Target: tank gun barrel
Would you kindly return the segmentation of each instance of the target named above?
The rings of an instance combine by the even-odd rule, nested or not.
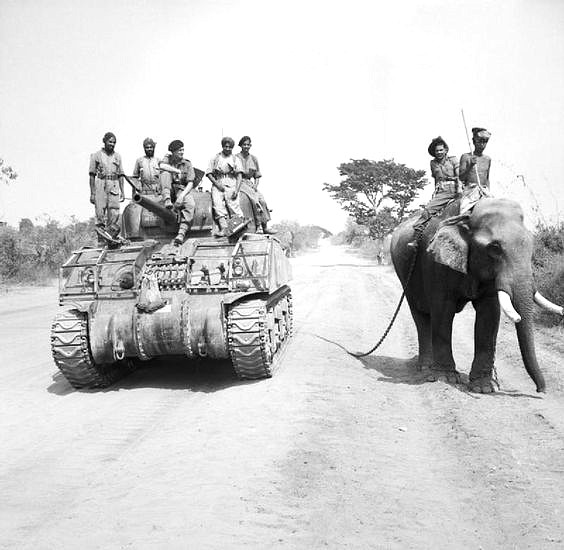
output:
[[[177,224],[177,218],[176,214],[172,211],[166,208],[156,201],[150,198],[139,193],[135,192],[132,196],[133,202],[146,209],[150,211],[162,219],[169,224]]]

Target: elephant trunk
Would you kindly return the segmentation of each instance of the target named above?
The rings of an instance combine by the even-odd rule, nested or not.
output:
[[[524,365],[527,372],[535,384],[537,392],[544,392],[546,384],[538,364],[535,350],[533,328],[533,311],[534,307],[533,294],[530,283],[524,281],[513,285],[513,299],[510,300],[511,308],[520,320],[520,321],[515,320],[517,336]]]

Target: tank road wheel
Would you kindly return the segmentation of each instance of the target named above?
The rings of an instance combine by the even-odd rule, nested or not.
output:
[[[72,386],[77,389],[88,388],[97,388],[107,387],[132,370],[128,360],[110,365],[96,365],[90,353],[88,341],[88,319],[87,314],[74,310],[69,310],[58,314],[53,321],[51,331],[51,345],[52,353],[55,363],[61,372]]]
[[[232,361],[235,372],[240,379],[257,379],[271,377],[279,365],[282,353],[285,348],[291,334],[291,291],[287,287],[265,299],[251,299],[236,304],[229,309],[227,323],[229,348]]]

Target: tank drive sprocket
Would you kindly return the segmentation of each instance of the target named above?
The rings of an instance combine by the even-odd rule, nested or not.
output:
[[[86,389],[107,387],[129,372],[134,369],[134,364],[128,361],[102,366],[95,364],[90,353],[88,342],[88,321],[87,314],[76,310],[67,310],[58,314],[53,321],[51,331],[51,348],[54,361],[61,372],[72,386],[77,389]]]

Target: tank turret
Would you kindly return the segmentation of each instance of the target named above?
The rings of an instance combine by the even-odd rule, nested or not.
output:
[[[157,195],[144,195],[134,192],[131,201],[126,207],[122,215],[122,222],[121,235],[132,242],[147,239],[156,239],[163,242],[169,242],[178,233],[178,217],[177,213],[164,207]],[[213,226],[211,193],[195,190],[191,192],[196,205],[192,224],[190,230],[190,237],[197,237],[210,236]]]

